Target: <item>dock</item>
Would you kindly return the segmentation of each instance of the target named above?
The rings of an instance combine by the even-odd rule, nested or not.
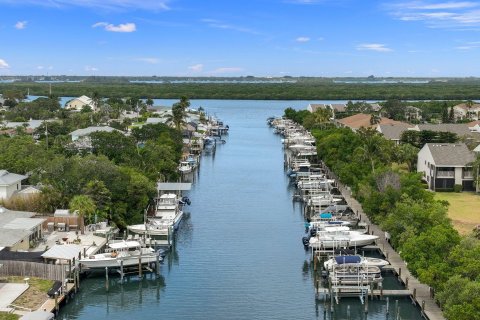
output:
[[[422,314],[430,320],[440,320],[445,319],[440,308],[435,302],[433,289],[427,285],[423,284],[410,273],[405,263],[398,253],[395,251],[385,237],[385,232],[378,226],[372,223],[364,212],[360,203],[353,197],[350,189],[344,185],[340,183],[336,176],[326,167],[329,176],[336,179],[338,187],[348,204],[360,219],[360,221],[367,225],[370,234],[379,236],[376,245],[390,263],[389,268],[395,272],[400,281],[405,284],[407,290],[399,290],[409,292],[414,302],[421,307]],[[386,290],[383,291],[385,295]]]
[[[75,284],[73,283],[67,283],[66,286],[66,290],[59,295],[55,298],[50,298],[37,310],[43,310],[49,312],[56,313],[54,314],[58,313],[59,307],[62,302],[67,299],[67,301],[70,295],[75,289]]]

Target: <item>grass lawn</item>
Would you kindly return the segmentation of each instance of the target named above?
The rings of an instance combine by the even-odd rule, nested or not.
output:
[[[19,319],[19,315],[3,312],[0,312],[0,320],[15,320]]]
[[[480,223],[480,196],[472,192],[463,192],[459,193],[451,192],[436,192],[435,197],[436,200],[447,200],[450,204],[448,211],[448,216],[451,218],[455,228],[462,234],[466,234],[472,231],[473,228]]]
[[[38,309],[48,298],[47,293],[53,284],[54,281],[41,279],[37,278],[30,278],[29,282],[29,288],[19,297],[12,304],[26,308],[34,310]],[[24,283],[23,277],[8,277],[6,281],[13,283]],[[0,315],[0,320],[3,319]]]

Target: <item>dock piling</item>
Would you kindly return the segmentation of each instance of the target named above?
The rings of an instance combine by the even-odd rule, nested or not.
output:
[[[108,267],[105,267],[105,286],[107,293],[109,290],[109,282],[108,271]]]

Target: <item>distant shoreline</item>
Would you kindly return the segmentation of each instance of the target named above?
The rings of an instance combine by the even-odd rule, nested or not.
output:
[[[472,79],[465,79],[443,82],[415,83],[335,83],[331,81],[301,81],[293,83],[157,83],[137,83],[87,82],[58,82],[52,83],[24,82],[0,83],[0,94],[6,90],[17,90],[37,96],[48,95],[51,86],[52,93],[58,96],[72,96],[91,95],[95,90],[103,97],[130,97],[164,99],[177,99],[183,96],[193,99],[213,99],[218,100],[225,99],[248,100],[385,100],[391,98],[406,100],[480,100],[480,80]]]

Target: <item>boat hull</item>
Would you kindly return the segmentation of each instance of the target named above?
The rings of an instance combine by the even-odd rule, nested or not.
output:
[[[155,253],[150,255],[134,256],[119,258],[95,259],[83,259],[79,260],[83,267],[90,269],[111,268],[120,268],[123,260],[123,267],[127,267],[138,266],[139,262],[139,258],[141,258],[141,263],[144,264],[152,263],[157,261],[157,257]]]

